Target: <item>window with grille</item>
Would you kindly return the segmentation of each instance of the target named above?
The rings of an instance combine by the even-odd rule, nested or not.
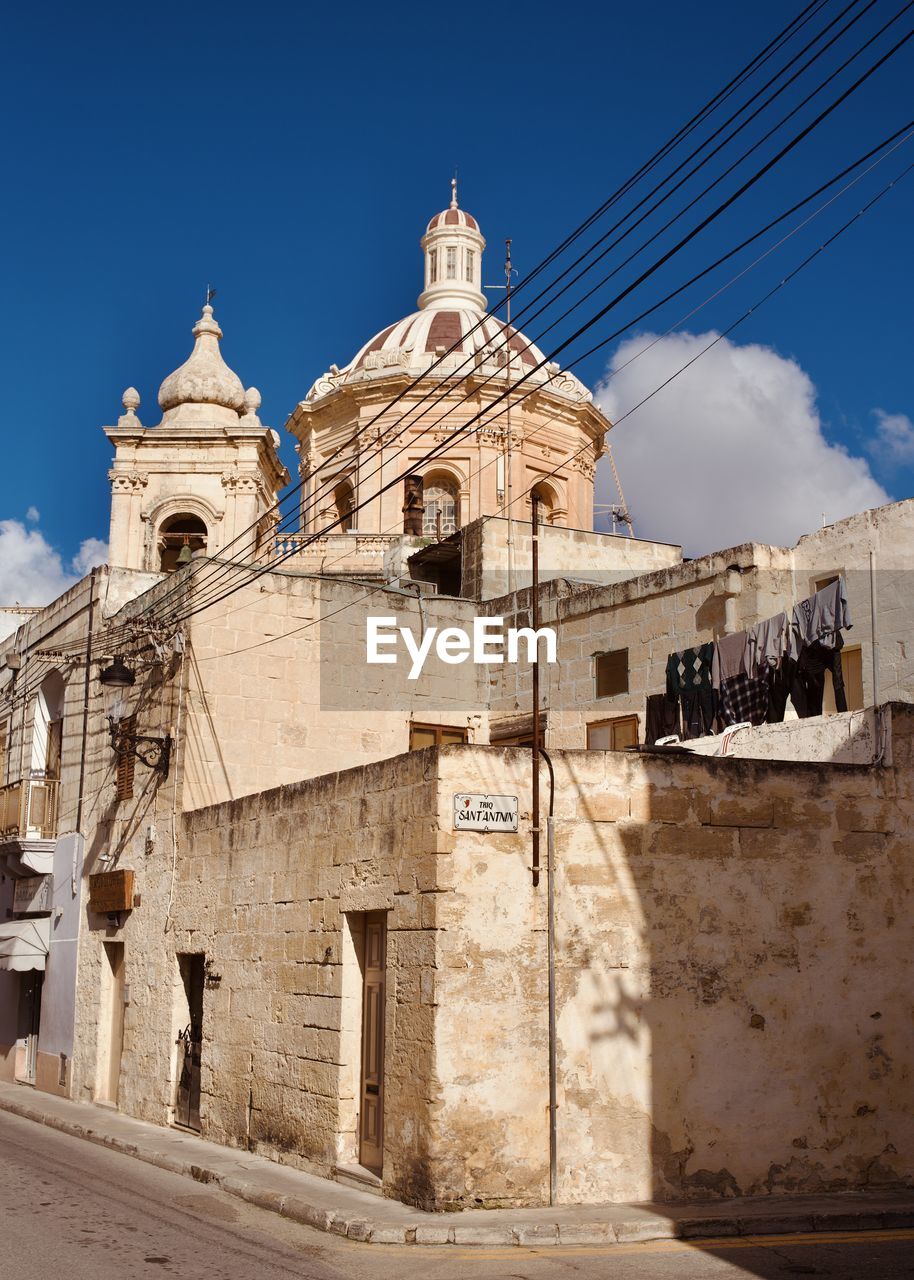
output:
[[[438,252],[436,247],[429,251],[429,277],[428,282],[430,285],[436,283],[438,278],[437,269]]]
[[[424,486],[423,535],[428,537],[447,536],[455,532],[459,526],[458,497],[457,485],[443,479],[434,479]]]
[[[468,739],[467,729],[458,727],[415,723],[411,723],[409,750],[417,750],[431,746],[441,746],[457,744],[466,744]]]
[[[629,692],[629,683],[628,648],[594,655],[595,685],[595,697],[600,698],[609,697]]]
[[[467,282],[474,283],[475,277],[475,252],[471,249],[467,249],[465,259],[465,277]]]
[[[126,800],[133,797],[134,776],[136,759],[130,747],[121,746],[118,751],[116,769],[116,795],[118,800]],[[122,736],[121,741],[129,742],[136,731],[136,717],[132,716],[120,721],[120,728]]]
[[[446,251],[446,279],[456,279],[457,271],[457,250],[456,246],[447,246]]]
[[[619,751],[638,744],[639,736],[639,721],[637,716],[625,716],[610,720],[592,723],[587,725],[587,748],[591,750],[604,750]]]
[[[0,723],[0,786],[5,785],[6,781],[6,766],[8,750],[8,723],[4,721]]]

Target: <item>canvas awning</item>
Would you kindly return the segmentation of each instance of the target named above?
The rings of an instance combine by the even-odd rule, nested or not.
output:
[[[50,942],[50,917],[18,920],[0,924],[0,970],[24,971],[29,970],[44,970]]]

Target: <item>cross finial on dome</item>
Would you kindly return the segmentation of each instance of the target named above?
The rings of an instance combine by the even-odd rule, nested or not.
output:
[[[458,209],[457,194],[457,179],[456,174],[451,180],[451,186],[452,192],[450,204],[451,209]]]

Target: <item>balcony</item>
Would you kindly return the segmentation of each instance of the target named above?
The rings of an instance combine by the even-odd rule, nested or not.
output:
[[[58,779],[44,777],[35,777],[14,782],[0,788],[0,855],[6,862],[7,870],[16,875],[47,874],[52,868],[54,844],[57,833]]]

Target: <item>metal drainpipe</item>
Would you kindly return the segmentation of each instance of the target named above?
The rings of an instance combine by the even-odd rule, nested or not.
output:
[[[538,753],[545,759],[549,770],[550,784],[549,812],[547,820],[547,959],[548,981],[549,1133],[549,1205],[554,1206],[557,1200],[557,1068],[556,1027],[555,952],[555,903],[554,880],[555,849],[554,838],[554,806],[555,784],[553,764],[549,755],[544,749]]]

